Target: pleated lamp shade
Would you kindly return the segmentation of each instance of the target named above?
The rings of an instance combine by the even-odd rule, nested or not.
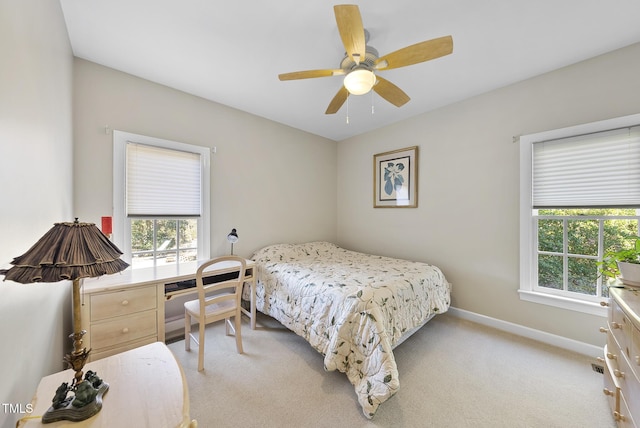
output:
[[[5,279],[21,283],[46,282],[58,282],[64,280],[74,280],[90,277],[97,277],[122,271],[130,265],[121,259],[122,252],[92,223],[81,223],[77,221],[71,222],[55,223],[51,229],[23,255],[14,258],[10,269],[0,270],[0,275],[5,275]]]

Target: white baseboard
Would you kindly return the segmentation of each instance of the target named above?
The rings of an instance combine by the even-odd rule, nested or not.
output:
[[[169,318],[165,320],[165,340],[170,340],[182,336],[184,336],[184,332],[185,326],[184,316],[179,317],[175,317]]]
[[[549,333],[494,318],[453,307],[449,307],[448,313],[459,318],[474,322],[534,340],[591,357],[601,356],[604,348],[593,345]]]

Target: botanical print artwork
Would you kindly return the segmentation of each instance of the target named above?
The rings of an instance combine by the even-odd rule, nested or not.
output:
[[[417,207],[417,192],[418,176],[417,172],[418,166],[417,162],[418,146],[378,154],[374,155],[374,207]]]
[[[384,182],[384,191],[390,200],[403,199],[407,199],[408,192],[405,186],[405,176],[404,178],[405,164],[409,164],[409,158],[404,157],[394,162],[387,162],[384,168],[384,174],[383,178]]]

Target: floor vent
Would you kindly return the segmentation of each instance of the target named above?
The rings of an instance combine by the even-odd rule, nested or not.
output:
[[[604,372],[604,367],[600,365],[593,363],[591,364],[593,371],[594,371],[598,373],[603,374]]]

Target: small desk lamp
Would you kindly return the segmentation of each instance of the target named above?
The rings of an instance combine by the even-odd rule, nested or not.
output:
[[[80,278],[97,277],[122,271],[130,265],[120,259],[121,251],[92,223],[80,223],[76,218],[75,222],[56,223],[45,235],[24,254],[13,259],[11,269],[0,270],[0,275],[4,275],[5,279],[24,284],[38,282],[58,282],[64,280],[73,280],[73,311],[74,333],[68,337],[73,339],[74,351],[64,356],[64,360],[76,372],[71,385],[64,383],[58,388],[52,401],[52,405],[42,417],[42,422],[47,423],[61,420],[82,421],[99,412],[102,406],[102,396],[110,386],[101,380],[95,372],[88,371],[84,379],[82,370],[91,350],[82,347],[82,338],[86,332],[81,327]],[[68,398],[69,391],[76,393]]]
[[[237,242],[239,238],[237,232],[235,228],[233,228],[231,232],[227,235],[227,239],[231,244],[231,255],[233,255],[233,244]]]

